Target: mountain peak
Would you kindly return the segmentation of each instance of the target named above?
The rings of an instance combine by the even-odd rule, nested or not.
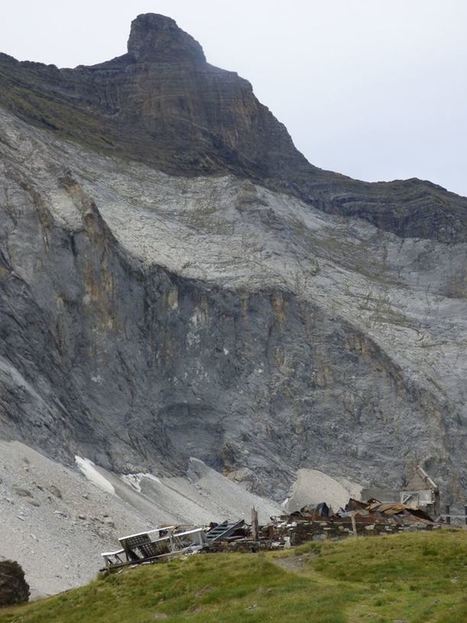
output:
[[[201,46],[193,37],[181,29],[173,19],[159,14],[150,13],[137,16],[132,22],[130,36],[128,42],[128,53],[139,61],[151,61],[173,63],[185,62],[192,63],[202,63],[206,62],[205,56]]]
[[[172,19],[162,15],[149,13],[140,15],[132,22],[127,53],[96,65],[63,70],[37,63],[21,62],[0,53],[0,105],[25,120],[101,151],[139,160],[170,174],[189,176],[229,173],[259,182],[271,189],[291,194],[323,211],[366,220],[379,228],[400,236],[434,239],[446,242],[467,242],[467,199],[446,193],[433,185],[417,180],[371,184],[358,181],[313,167],[295,147],[286,129],[254,95],[251,85],[234,72],[222,70],[207,63],[201,45]]]

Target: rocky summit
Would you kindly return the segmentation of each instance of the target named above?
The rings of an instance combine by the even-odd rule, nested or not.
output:
[[[411,468],[420,462],[440,484],[446,504],[464,501],[466,480],[465,455],[467,344],[467,200],[420,179],[369,184],[314,167],[296,150],[286,129],[255,96],[250,84],[236,74],[209,65],[199,44],[167,17],[151,14],[138,16],[132,24],[127,53],[97,65],[66,70],[0,55],[0,438],[23,443],[68,466],[77,454],[118,475],[145,472],[166,477],[185,476],[192,456],[255,493],[283,501],[299,469],[308,468],[363,486],[400,487]]]

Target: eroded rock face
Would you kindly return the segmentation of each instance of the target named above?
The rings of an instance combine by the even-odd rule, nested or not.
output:
[[[297,468],[313,468],[366,485],[398,486],[413,463],[422,462],[441,483],[450,499],[463,499],[465,483],[463,456],[466,417],[464,380],[467,367],[465,200],[420,180],[368,185],[314,168],[295,150],[284,127],[254,98],[250,85],[233,74],[208,66],[197,43],[167,18],[144,16],[134,21],[128,54],[101,65],[65,70],[1,58],[0,103],[16,114],[0,111],[0,436],[21,440],[67,463],[77,454],[118,472],[184,473],[191,455],[238,479],[243,475],[253,490],[283,500]]]
[[[357,221],[347,222],[322,214],[303,203],[234,178],[172,178],[148,168],[102,157],[60,141],[1,114],[2,188],[1,368],[2,394],[1,434],[26,441],[67,463],[77,453],[118,472],[184,473],[191,455],[226,473],[254,473],[248,484],[256,491],[283,499],[297,467],[309,467],[364,483],[385,483],[397,486],[410,466],[419,459],[457,495],[462,489],[462,462],[464,385],[457,380],[467,365],[462,344],[467,335],[462,266],[466,266],[464,244],[450,247],[429,241],[402,241]]]

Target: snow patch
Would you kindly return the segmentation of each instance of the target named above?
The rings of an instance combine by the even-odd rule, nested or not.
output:
[[[75,461],[82,474],[91,482],[101,490],[112,495],[115,495],[115,490],[113,486],[96,468],[95,464],[88,459],[77,456],[75,456]]]
[[[137,473],[135,474],[124,474],[120,476],[121,480],[125,482],[125,483],[129,485],[139,493],[141,493],[141,484],[143,479],[148,479],[161,484],[160,479],[150,473]]]

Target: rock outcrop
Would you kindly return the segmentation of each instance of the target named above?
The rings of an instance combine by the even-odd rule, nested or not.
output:
[[[464,496],[465,388],[467,325],[467,200],[421,180],[368,185],[312,166],[296,150],[286,130],[254,96],[250,85],[233,73],[209,66],[199,45],[168,18],[148,14],[133,21],[127,54],[97,66],[62,69],[0,57],[0,332],[0,435],[27,443],[66,463],[76,454],[117,472],[185,473],[192,455],[259,492],[283,500],[298,468],[316,469],[363,484],[398,486],[410,465],[421,461],[444,486],[447,500]]]

